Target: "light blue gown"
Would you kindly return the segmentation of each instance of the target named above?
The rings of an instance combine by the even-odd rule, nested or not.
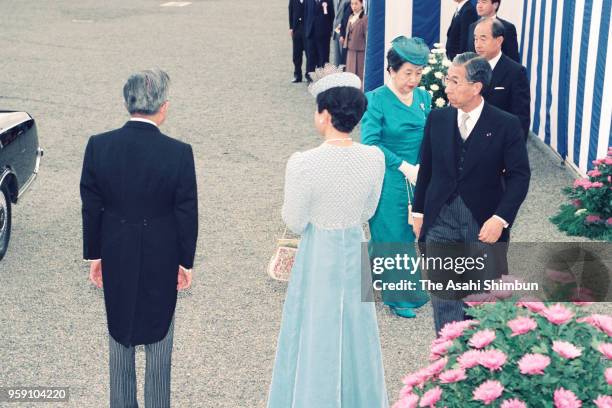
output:
[[[287,292],[267,408],[388,408],[388,400],[385,385],[379,336],[374,303],[362,301],[361,249],[365,238],[361,225],[374,214],[380,194],[384,172],[384,156],[379,149],[354,143],[351,147],[340,147],[326,144],[306,152],[293,154],[287,166],[283,218],[290,229],[302,235]],[[369,273],[366,280],[365,285],[371,285]]]

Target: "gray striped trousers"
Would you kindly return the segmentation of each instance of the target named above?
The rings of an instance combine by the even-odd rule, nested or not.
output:
[[[173,318],[166,337],[155,343],[145,345],[146,361],[144,395],[146,408],[170,408],[171,364],[171,359],[173,344],[174,318]],[[138,408],[135,358],[135,347],[126,347],[116,341],[109,335],[110,394],[110,408]]]

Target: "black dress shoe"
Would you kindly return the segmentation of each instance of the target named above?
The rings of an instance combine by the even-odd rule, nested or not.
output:
[[[295,83],[300,83],[302,82],[302,78],[301,77],[297,77],[297,76],[290,82]]]
[[[305,77],[307,82],[310,83],[312,82],[312,79],[309,74],[306,74]]]

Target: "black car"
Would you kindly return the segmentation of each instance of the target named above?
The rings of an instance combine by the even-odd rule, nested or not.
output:
[[[39,145],[36,124],[33,118],[27,112],[8,111],[0,111],[0,260],[3,258],[8,248],[11,230],[11,204],[16,204],[23,194],[32,183],[36,177],[43,152]]]

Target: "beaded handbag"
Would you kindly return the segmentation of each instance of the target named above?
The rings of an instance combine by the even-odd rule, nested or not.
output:
[[[285,228],[282,238],[277,241],[277,248],[268,265],[268,275],[273,279],[284,282],[289,281],[291,271],[295,258],[300,240],[296,238],[286,238],[287,229]]]

